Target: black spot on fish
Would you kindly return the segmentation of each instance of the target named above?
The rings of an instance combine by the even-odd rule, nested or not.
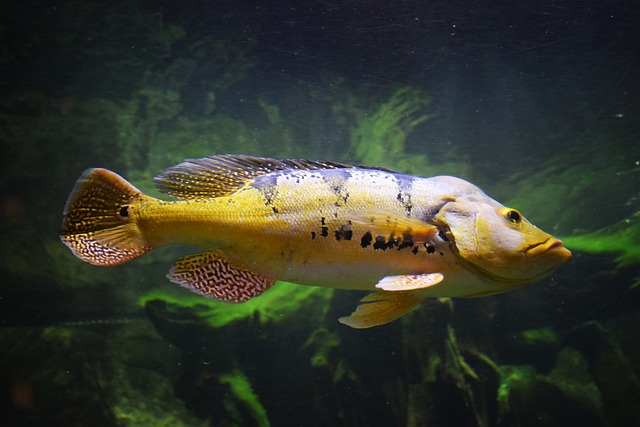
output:
[[[323,237],[327,237],[328,235],[328,227],[324,226],[322,227],[321,228],[321,236]]]
[[[274,213],[278,214],[276,213],[278,213],[278,209],[276,207],[272,207],[273,214]]]
[[[404,232],[403,234],[402,243],[398,246],[398,250],[404,249],[405,248],[412,247],[414,243],[412,239],[412,236],[410,232]]]
[[[377,235],[375,239],[375,243],[373,244],[373,248],[376,249],[386,250],[387,249],[386,244],[386,240],[384,236]]]
[[[326,184],[330,186],[334,193],[338,194],[344,186],[347,180],[351,178],[351,172],[346,169],[327,169],[323,171],[322,177]]]
[[[342,225],[339,229],[335,231],[335,237],[338,241],[342,239],[343,238],[346,240],[351,240],[353,235],[353,233],[351,229],[351,221],[350,221],[346,224]]]
[[[361,241],[361,247],[364,248],[365,248],[372,244],[371,243],[373,239],[371,232],[367,232],[362,236]]]
[[[265,205],[268,206],[272,204],[277,196],[277,181],[278,175],[271,173],[263,175],[257,176],[251,184],[251,187],[259,191],[265,200]]]
[[[251,184],[251,187],[257,190],[261,191],[269,189],[277,184],[277,175],[273,173],[267,173],[269,174],[260,175],[254,178],[254,180]]]
[[[435,247],[430,245],[426,245],[425,244],[426,248],[428,254],[432,254],[435,253]]]
[[[376,236],[375,242],[373,246],[374,249],[379,249],[384,250],[399,246],[400,238],[392,234],[388,239],[385,239],[384,236]]]
[[[323,171],[322,176],[324,181],[338,198],[334,204],[338,207],[342,206],[347,203],[350,194],[345,189],[345,185],[348,179],[351,178],[351,172],[345,169],[328,169]]]
[[[313,231],[312,230],[311,235],[312,240],[316,238],[316,233],[317,232]]]
[[[127,218],[129,215],[129,210],[128,212],[129,206],[123,206],[119,211],[119,215],[124,218]]]
[[[395,177],[397,181],[398,187],[398,193],[396,197],[398,201],[403,207],[407,215],[410,215],[414,205],[413,205],[411,192],[416,178],[408,175],[398,174]]]
[[[296,256],[296,252],[295,250],[291,250],[285,251],[284,250],[280,252],[280,257],[290,263],[294,260]]]
[[[326,225],[325,221],[326,221],[325,217],[321,217],[321,225],[324,225],[322,226]]]
[[[418,247],[419,246],[414,246],[413,250],[412,251],[413,254],[416,255],[417,255],[419,250]]]
[[[413,186],[415,181],[419,179],[414,176],[397,173],[394,175],[398,183],[401,192],[407,192],[411,190]]]
[[[444,256],[444,253],[443,252],[439,252],[441,256]]]

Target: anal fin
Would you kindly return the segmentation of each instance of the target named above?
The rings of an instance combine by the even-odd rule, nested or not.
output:
[[[363,329],[381,325],[391,322],[405,315],[421,302],[422,299],[409,292],[375,292],[366,296],[362,299],[356,309],[350,316],[339,318],[339,322],[357,329]]]
[[[275,283],[275,279],[267,278],[236,265],[225,259],[222,253],[218,251],[208,251],[195,254],[186,255],[178,260],[174,265],[167,276],[171,282],[179,284],[195,292],[219,301],[232,302],[245,302],[267,290]]]
[[[395,292],[400,291],[406,291],[423,289],[437,285],[443,281],[444,277],[441,273],[429,273],[427,274],[408,275],[390,276],[385,277],[376,284],[375,287],[382,290]]]

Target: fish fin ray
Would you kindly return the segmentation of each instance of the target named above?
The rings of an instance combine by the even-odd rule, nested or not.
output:
[[[147,244],[136,225],[128,216],[122,214],[122,208],[126,209],[130,204],[147,197],[123,178],[115,173],[105,169],[93,168],[85,171],[77,181],[66,203],[63,213],[63,220],[59,237],[80,259],[95,265],[106,266],[122,264],[149,252],[152,248]]]
[[[384,291],[371,293],[362,299],[356,309],[350,316],[338,318],[339,322],[356,329],[363,329],[386,324],[395,320],[405,315],[418,305],[422,299],[410,292],[386,292]]]
[[[231,194],[257,176],[277,171],[292,170],[313,170],[343,168],[353,168],[354,166],[328,161],[315,161],[300,159],[278,159],[239,155],[216,155],[198,159],[190,159],[169,168],[153,179],[159,191],[174,197],[185,200],[218,197]]]
[[[422,244],[432,242],[440,230],[435,226],[415,218],[405,216],[391,210],[378,209],[376,210],[366,210],[354,212],[350,217],[352,223],[356,223],[366,227],[371,233],[385,236],[392,235],[402,236],[409,233],[414,244]]]
[[[171,282],[179,284],[195,292],[219,301],[230,302],[245,302],[267,290],[275,283],[275,279],[265,277],[234,264],[226,259],[220,251],[208,251],[199,253],[187,255],[179,259],[174,265],[167,276]]]
[[[385,277],[376,284],[375,287],[382,290],[394,292],[403,291],[407,291],[423,289],[437,285],[443,281],[444,277],[441,273],[429,273],[427,274],[407,275],[389,276]]]

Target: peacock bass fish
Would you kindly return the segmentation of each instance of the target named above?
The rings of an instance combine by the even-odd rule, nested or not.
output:
[[[94,265],[109,266],[126,263],[158,247],[171,244],[192,245],[204,251],[179,258],[168,274],[169,280],[203,295],[226,302],[244,302],[269,289],[277,280],[342,289],[374,291],[362,299],[353,314],[338,321],[354,328],[367,328],[391,322],[409,312],[425,297],[477,297],[504,292],[545,277],[572,255],[561,241],[535,227],[516,210],[501,205],[469,182],[450,176],[422,178],[373,167],[360,167],[327,161],[285,160],[237,155],[216,155],[201,159],[188,160],[170,168],[154,179],[160,191],[180,200],[167,202],[145,195],[120,176],[103,168],[87,169],[78,180],[67,201],[60,237],[76,256]]]

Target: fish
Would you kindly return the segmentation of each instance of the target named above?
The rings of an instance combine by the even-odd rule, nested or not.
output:
[[[453,176],[416,177],[383,168],[350,165],[336,162],[295,159],[279,159],[241,155],[214,155],[199,159],[189,159],[165,170],[153,180],[159,190],[174,200],[162,200],[145,194],[116,173],[102,168],[89,168],[79,177],[65,204],[60,238],[79,259],[98,266],[113,266],[127,263],[159,247],[176,244],[197,247],[199,251],[179,258],[167,274],[169,280],[207,297],[226,302],[241,303],[260,295],[280,280],[297,284],[368,292],[350,315],[337,320],[357,330],[387,324],[414,310],[425,297],[478,297],[502,293],[545,278],[572,256],[560,240],[535,227],[516,209],[505,207],[471,183]]]

